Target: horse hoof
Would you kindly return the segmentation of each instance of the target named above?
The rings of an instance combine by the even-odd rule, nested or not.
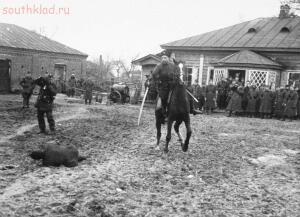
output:
[[[182,144],[182,150],[183,152],[187,152],[188,150],[188,144],[184,144],[183,146]]]

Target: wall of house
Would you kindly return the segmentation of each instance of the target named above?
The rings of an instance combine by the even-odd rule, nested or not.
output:
[[[42,52],[21,50],[5,48],[0,48],[1,58],[8,58],[11,62],[10,78],[11,80],[11,91],[19,90],[21,88],[18,84],[27,71],[31,71],[34,78],[41,76],[46,71],[54,75],[54,67],[57,63],[61,64],[65,64],[67,69],[66,74],[67,80],[73,72],[78,78],[85,77],[86,73],[86,59],[85,57],[63,54],[58,54]]]
[[[204,58],[202,80],[201,84],[204,85],[206,84],[208,73],[209,68],[212,67],[210,63],[221,59],[225,57],[239,51],[190,51],[174,50],[176,61],[183,61],[187,67],[200,67],[200,58],[202,54]],[[277,72],[276,81],[277,79],[276,85],[285,85],[287,82],[289,72],[294,71],[292,72],[299,71],[300,73],[300,53],[276,52],[256,52],[262,55],[268,57],[281,64],[285,67],[283,71]]]
[[[216,61],[229,55],[235,52],[229,51],[231,52],[226,51],[222,51],[218,52],[214,51],[174,51],[176,60],[179,61],[183,61],[186,67],[199,67],[200,65],[200,58],[202,54],[204,58],[202,74],[202,80],[201,85],[205,85],[207,78],[207,73],[210,66],[210,62]]]

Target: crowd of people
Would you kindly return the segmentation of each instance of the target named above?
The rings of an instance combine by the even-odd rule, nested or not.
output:
[[[300,91],[298,86],[293,84],[276,88],[265,85],[257,86],[253,84],[249,81],[245,82],[241,82],[237,76],[235,79],[226,79],[224,78],[215,85],[210,80],[208,85],[201,87],[197,84],[193,85],[192,88],[194,94],[198,100],[197,107],[205,113],[208,114],[212,113],[216,108],[227,111],[229,117],[233,115],[237,116],[267,118],[276,118],[282,120],[291,120],[300,119]]]

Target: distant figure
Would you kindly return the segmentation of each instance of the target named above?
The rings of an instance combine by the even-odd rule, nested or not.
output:
[[[91,105],[92,97],[92,93],[94,86],[94,85],[93,81],[89,78],[87,80],[83,82],[83,88],[85,91],[84,97],[85,99],[85,104],[89,103],[89,105]]]
[[[296,92],[293,86],[290,86],[289,90],[286,94],[284,98],[284,107],[285,107],[283,115],[284,115],[282,120],[285,120],[285,118],[289,118],[291,122],[294,118],[296,118],[297,113],[298,95],[297,90]]]
[[[68,86],[69,88],[68,93],[69,93],[68,95],[72,97],[74,97],[75,93],[76,84],[77,82],[75,77],[75,73],[74,75],[73,73],[68,81]]]
[[[28,71],[23,79],[21,80],[20,85],[21,85],[23,89],[22,90],[23,104],[23,108],[29,108],[29,104],[30,98],[33,92],[34,86],[35,88],[34,79],[32,77],[31,72]]]
[[[46,134],[46,128],[45,124],[44,115],[46,114],[49,125],[50,130],[50,134],[54,134],[55,132],[55,123],[52,112],[53,108],[53,102],[55,98],[57,91],[56,85],[52,82],[52,76],[47,73],[46,73],[44,77],[41,77],[36,80],[35,79],[35,84],[39,86],[40,86],[40,90],[35,107],[37,108],[38,126],[39,124],[40,133]]]
[[[205,91],[205,110],[206,114],[211,114],[212,110],[214,110],[216,106],[216,86],[214,85],[212,80],[210,80],[209,83],[210,84],[206,86]]]
[[[43,161],[43,166],[53,166],[57,167],[63,165],[67,167],[73,167],[78,165],[78,162],[86,159],[85,157],[79,156],[79,154],[78,150],[75,146],[71,145],[48,144],[47,144],[43,150],[38,151],[34,151],[29,155],[32,159],[37,160],[42,159]]]
[[[268,86],[264,86],[264,90],[261,96],[261,100],[260,107],[259,111],[262,119],[265,118],[271,118],[272,109],[273,105],[274,94],[273,94]]]

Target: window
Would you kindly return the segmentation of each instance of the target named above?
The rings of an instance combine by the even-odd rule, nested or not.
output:
[[[248,31],[248,33],[256,33],[256,29],[254,28],[249,28]]]
[[[254,85],[259,86],[265,85],[267,82],[267,76],[268,72],[267,71],[251,70],[249,72],[249,80],[252,86],[254,83]]]
[[[300,72],[289,72],[288,77],[287,84],[292,85],[296,83],[300,83]]]
[[[184,73],[183,77],[183,81],[189,86],[191,85],[192,81],[192,77],[193,69],[190,67],[188,67]]]
[[[289,33],[290,31],[291,30],[287,27],[283,27],[280,31],[282,33]]]

